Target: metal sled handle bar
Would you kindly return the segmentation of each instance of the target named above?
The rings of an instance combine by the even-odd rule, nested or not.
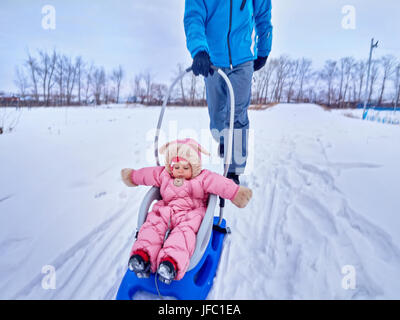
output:
[[[226,177],[228,172],[229,166],[231,162],[232,158],[233,130],[234,125],[235,105],[235,100],[233,88],[231,83],[227,75],[221,69],[216,67],[212,65],[211,68],[216,72],[223,78],[227,85],[229,90],[230,96],[230,119],[229,124],[228,139],[227,144],[223,143],[228,147],[227,149],[224,166],[224,176]],[[185,75],[192,71],[192,67],[189,67],[176,78],[170,86],[166,96],[164,99],[157,126],[154,143],[154,149],[157,166],[161,166],[160,165],[158,150],[158,146],[159,136],[164,115],[167,103],[174,87]],[[221,205],[218,225],[220,225],[222,221],[223,217],[223,205]]]
[[[165,96],[158,120],[154,143],[154,150],[156,161],[157,166],[161,166],[160,165],[158,150],[158,144],[159,136],[163,119],[166,107],[167,104],[172,91],[177,82],[181,80],[190,70],[191,72],[191,68],[188,68],[177,77],[173,82],[169,88],[166,96]]]

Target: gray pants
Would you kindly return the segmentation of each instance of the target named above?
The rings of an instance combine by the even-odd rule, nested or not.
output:
[[[238,174],[242,174],[245,168],[248,154],[248,136],[249,122],[247,110],[251,99],[251,89],[253,70],[253,61],[249,61],[232,68],[221,68],[228,76],[233,86],[235,101],[235,113],[232,160],[230,165],[228,171]],[[228,132],[230,115],[230,103],[229,90],[223,78],[214,71],[214,74],[205,78],[208,108],[210,119],[210,128],[213,138],[219,143],[224,143],[224,141],[228,141],[226,136]],[[224,151],[228,149],[225,146]]]

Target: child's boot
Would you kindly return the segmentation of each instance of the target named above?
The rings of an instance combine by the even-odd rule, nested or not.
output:
[[[138,278],[149,278],[150,274],[150,264],[148,255],[145,252],[141,251],[136,251],[131,256],[129,261],[128,266],[131,271],[135,272]]]
[[[169,284],[175,279],[177,271],[176,264],[172,259],[168,258],[161,262],[158,268],[157,273],[159,277],[159,280],[166,284]]]

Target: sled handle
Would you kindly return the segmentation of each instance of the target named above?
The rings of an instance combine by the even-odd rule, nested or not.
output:
[[[235,99],[234,94],[233,87],[227,75],[222,69],[215,66],[211,64],[211,68],[216,72],[223,78],[226,83],[229,90],[230,96],[230,118],[229,125],[227,146],[227,150],[224,163],[224,177],[226,177],[228,172],[229,166],[232,160],[233,129],[234,125],[235,105]],[[172,91],[176,84],[187,74],[192,71],[192,67],[188,67],[174,80],[170,87],[164,100],[158,121],[155,135],[154,146],[154,152],[156,160],[157,166],[161,166],[160,165],[158,150],[158,146],[159,136],[164,115],[167,104]],[[220,212],[218,226],[222,223],[223,217],[223,210],[224,206],[220,205]],[[224,202],[221,200],[221,204]]]
[[[158,120],[154,143],[154,152],[157,166],[161,166],[160,165],[158,150],[158,146],[159,136],[163,119],[166,107],[167,104],[172,91],[177,82],[181,80],[185,75],[191,71],[191,68],[192,67],[188,68],[177,77],[170,86],[166,96],[165,96]]]

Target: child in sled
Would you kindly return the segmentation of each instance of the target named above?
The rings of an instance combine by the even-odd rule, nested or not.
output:
[[[194,139],[184,139],[168,143],[160,148],[160,153],[165,155],[165,166],[148,167],[136,170],[132,169],[123,169],[121,173],[124,183],[131,187],[142,185],[159,187],[162,199],[154,204],[139,232],[138,237],[132,248],[129,263],[129,268],[136,273],[138,277],[149,277],[150,272],[157,272],[160,280],[168,284],[173,280],[179,280],[183,278],[195,249],[196,235],[206,211],[209,193],[215,194],[223,198],[231,200],[237,207],[242,208],[246,206],[252,195],[252,191],[244,186],[240,186],[223,176],[205,169],[201,170],[201,153],[208,154]],[[166,231],[170,231],[169,235],[165,240]]]

